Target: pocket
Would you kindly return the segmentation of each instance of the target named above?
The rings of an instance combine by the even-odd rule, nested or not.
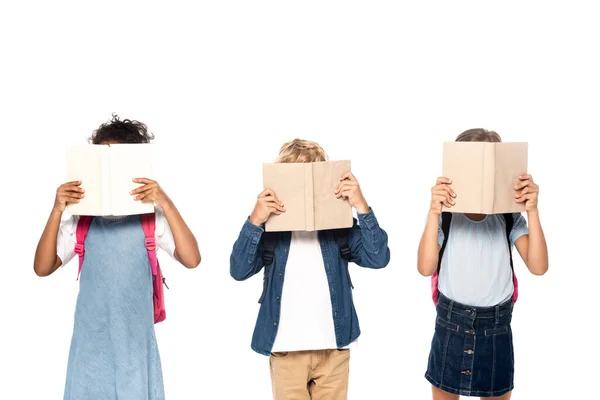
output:
[[[452,323],[452,322],[442,318],[438,317],[436,319],[436,323],[441,326],[449,330],[454,331],[459,331],[459,326],[456,324]]]
[[[508,326],[506,325],[503,326],[498,328],[490,329],[486,329],[485,332],[485,336],[491,336],[504,334],[508,333]]]
[[[286,352],[271,352],[271,356],[275,358],[281,358],[285,357],[290,353]]]

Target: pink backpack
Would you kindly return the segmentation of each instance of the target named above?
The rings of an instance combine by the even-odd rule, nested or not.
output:
[[[432,298],[435,305],[437,306],[437,302],[439,294],[438,284],[439,280],[439,273],[442,262],[442,258],[449,236],[452,214],[448,212],[442,212],[442,220],[441,227],[444,234],[444,240],[439,252],[438,265],[436,272],[432,276],[431,280]],[[513,278],[514,290],[512,298],[514,305],[518,298],[518,281],[514,271],[514,268],[512,254],[512,247],[510,239],[510,234],[514,224],[513,215],[509,213],[502,215],[505,221],[506,227],[506,237],[508,244],[510,262]]]
[[[148,254],[149,262],[153,278],[153,294],[154,316],[154,323],[162,322],[166,317],[163,288],[164,281],[156,253],[155,230],[155,213],[141,215],[141,222],[145,237],[145,244]],[[84,243],[93,218],[92,216],[80,216],[76,231],[76,239],[75,252],[79,257],[79,261],[78,278],[81,271],[84,258],[85,248]]]

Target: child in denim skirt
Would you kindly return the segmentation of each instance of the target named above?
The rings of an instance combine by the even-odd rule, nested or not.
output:
[[[254,210],[244,224],[231,254],[230,273],[235,280],[244,280],[264,270],[264,289],[259,301],[261,304],[252,341],[252,349],[262,355],[270,355],[270,366],[274,400],[297,399],[342,400],[347,399],[350,348],[361,333],[352,297],[352,285],[348,269],[348,261],[369,268],[384,268],[391,258],[386,233],[379,225],[373,211],[368,205],[353,174],[349,173],[342,176],[334,195],[347,201],[357,210],[358,220],[351,229],[307,232],[264,232],[264,225],[271,214],[281,214],[287,210],[274,191],[268,189],[259,194]],[[314,142],[296,139],[282,146],[278,162],[287,163],[322,162],[327,158],[323,149]],[[340,245],[340,237],[345,242]]]
[[[425,378],[432,383],[433,400],[457,400],[460,395],[508,400],[513,389],[514,361],[511,322],[513,305],[517,297],[517,286],[512,267],[512,245],[516,248],[531,273],[542,276],[548,269],[547,247],[537,207],[539,188],[530,175],[522,175],[515,187],[515,202],[525,204],[529,225],[520,213],[488,215],[476,214],[442,213],[442,206],[451,207],[455,204],[453,199],[461,194],[453,192],[450,179],[441,176],[433,188],[429,217],[418,249],[418,271],[425,276],[437,274],[439,293],[434,289],[437,313],[435,329]],[[456,141],[477,142],[500,142],[501,138],[496,132],[480,129],[470,129],[459,135]]]

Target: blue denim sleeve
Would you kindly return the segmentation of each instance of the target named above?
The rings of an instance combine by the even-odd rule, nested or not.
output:
[[[236,280],[241,281],[249,278],[262,270],[262,235],[265,229],[261,226],[256,226],[247,219],[243,226],[238,238],[235,243],[230,258],[230,275]]]
[[[373,268],[377,269],[386,267],[390,260],[390,250],[388,246],[388,237],[386,232],[380,227],[372,209],[365,214],[358,214],[358,224],[355,222],[349,236],[349,243],[352,253],[351,261],[362,267]]]

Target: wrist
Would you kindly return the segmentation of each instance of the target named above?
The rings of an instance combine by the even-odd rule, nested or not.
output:
[[[166,213],[172,211],[175,207],[174,203],[172,201],[169,197],[165,197],[165,198],[158,202],[156,202],[159,207]]]
[[[365,214],[369,212],[370,210],[370,208],[366,202],[356,205],[355,210],[356,208],[357,213],[361,214]]]
[[[441,214],[441,210],[434,209],[430,209],[428,214],[429,218],[435,218],[437,220]]]

